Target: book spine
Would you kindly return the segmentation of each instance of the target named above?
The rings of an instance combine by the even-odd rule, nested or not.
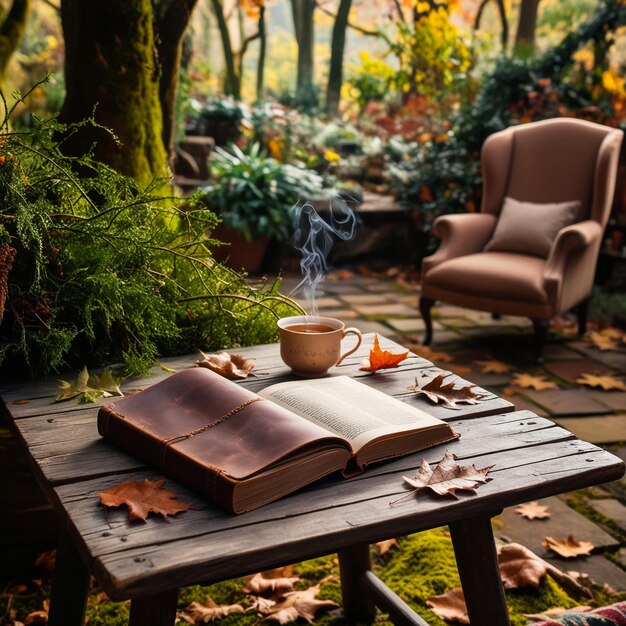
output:
[[[97,425],[99,434],[104,438],[122,448],[136,458],[160,471],[167,476],[175,479],[230,511],[235,513],[233,500],[236,483],[215,468],[208,465],[203,465],[183,454],[171,445],[166,445],[166,441],[147,430],[141,429],[115,411],[113,404],[101,408],[98,415]]]

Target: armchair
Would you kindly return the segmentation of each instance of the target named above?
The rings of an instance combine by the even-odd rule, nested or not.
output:
[[[615,187],[622,131],[585,121],[568,118],[557,118],[516,126],[493,134],[484,143],[481,154],[483,185],[482,205],[480,213],[439,216],[433,224],[433,232],[442,240],[438,251],[423,260],[420,309],[426,328],[424,343],[428,346],[432,340],[431,306],[438,300],[452,304],[499,314],[527,316],[532,319],[535,332],[535,356],[541,362],[550,319],[577,306],[580,335],[585,332],[587,309],[603,233],[610,213]]]

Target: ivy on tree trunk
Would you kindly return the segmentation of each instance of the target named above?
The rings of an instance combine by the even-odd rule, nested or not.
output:
[[[65,64],[66,96],[60,116],[62,122],[80,122],[92,116],[97,124],[103,126],[84,125],[64,140],[64,148],[71,154],[83,154],[92,149],[95,158],[143,184],[167,172],[161,105],[159,97],[159,64],[156,53],[151,0],[62,0],[61,14],[66,50]],[[118,141],[105,129],[112,129]]]

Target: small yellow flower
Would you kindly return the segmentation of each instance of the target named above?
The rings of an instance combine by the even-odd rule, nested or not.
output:
[[[331,150],[326,150],[324,153],[324,157],[326,161],[331,162],[336,162],[340,160],[340,155],[335,152]]]

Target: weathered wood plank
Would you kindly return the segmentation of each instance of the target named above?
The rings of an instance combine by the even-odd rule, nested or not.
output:
[[[564,450],[555,458],[494,472],[494,480],[480,487],[476,495],[460,495],[458,502],[425,494],[395,507],[389,507],[388,500],[399,492],[389,493],[389,486],[372,498],[370,494],[376,485],[368,485],[367,499],[323,510],[314,507],[302,515],[292,516],[289,507],[268,505],[278,511],[282,508],[283,516],[278,524],[275,520],[251,524],[236,531],[217,531],[212,535],[203,534],[170,542],[157,541],[151,545],[102,555],[94,561],[94,571],[97,579],[114,600],[171,588],[173,578],[181,585],[231,578],[277,565],[331,553],[357,543],[371,543],[386,538],[444,525],[532,499],[615,479],[623,473],[623,464],[607,452],[600,449],[567,457]],[[549,446],[556,453],[558,446]]]

